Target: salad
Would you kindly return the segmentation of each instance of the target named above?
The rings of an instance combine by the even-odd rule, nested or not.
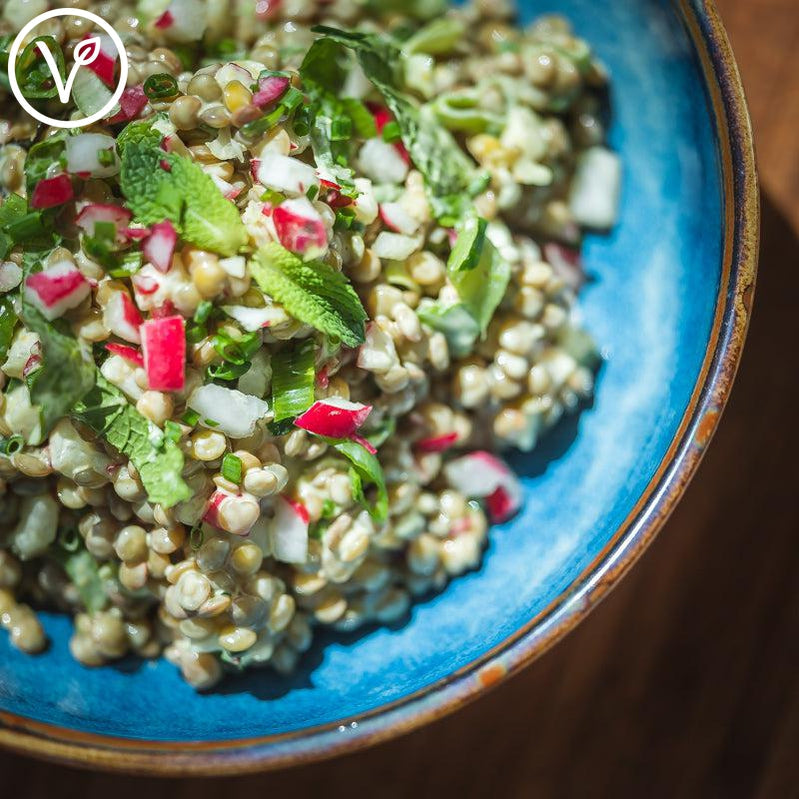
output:
[[[84,129],[50,129],[26,115],[8,90],[8,48],[19,29],[49,6],[45,0],[7,0],[0,25],[0,623],[20,650],[36,653],[48,645],[35,609],[58,609],[74,616],[71,654],[89,667],[125,656],[166,657],[197,689],[209,689],[227,672],[261,665],[290,673],[321,625],[344,631],[403,618],[413,601],[479,564],[490,524],[508,521],[521,509],[521,484],[498,452],[533,449],[546,430],[592,395],[597,349],[576,318],[575,298],[585,279],[579,252],[583,232],[613,227],[619,191],[620,160],[603,144],[604,69],[563,18],[549,16],[521,29],[507,0],[479,0],[455,9],[438,0],[139,0],[72,0],[71,6],[97,12],[121,34],[129,63],[127,86],[109,117]],[[102,34],[96,59],[78,72],[65,110],[33,44],[44,40],[66,75],[93,29],[85,19],[66,17],[42,22],[21,51],[15,74],[25,98],[50,114],[84,118],[109,102],[120,66],[119,54]]]

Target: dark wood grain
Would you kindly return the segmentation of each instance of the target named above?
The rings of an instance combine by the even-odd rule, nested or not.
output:
[[[757,133],[764,192],[763,249],[754,319],[739,379],[720,430],[696,480],[658,540],[610,598],[566,640],[515,679],[456,715],[394,742],[326,764],[239,780],[173,782],[92,775],[0,754],[0,796],[141,799],[259,796],[500,797],[758,797],[765,799],[799,796],[799,475],[799,425],[796,418],[799,377],[796,354],[799,283],[799,10],[795,0],[719,0],[747,86]]]

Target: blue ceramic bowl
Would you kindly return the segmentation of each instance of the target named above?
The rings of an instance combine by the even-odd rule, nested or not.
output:
[[[581,299],[586,322],[602,346],[605,359],[594,406],[556,431],[532,457],[515,458],[527,492],[524,511],[516,520],[494,530],[482,569],[452,583],[442,594],[416,605],[406,623],[349,636],[323,635],[290,682],[262,672],[229,679],[214,694],[196,694],[167,662],[131,663],[94,670],[82,668],[68,654],[69,619],[54,614],[44,618],[53,646],[41,657],[29,658],[9,647],[6,636],[0,637],[0,742],[20,750],[78,764],[149,772],[216,773],[252,770],[328,756],[396,735],[453,710],[537,656],[581,620],[634,561],[665,520],[695,470],[714,429],[732,381],[745,334],[754,280],[758,221],[757,192],[750,131],[738,75],[719,19],[710,3],[660,0],[605,0],[599,13],[595,0],[522,3],[526,19],[555,7],[573,19],[579,32],[591,41],[613,73],[611,144],[624,156],[625,172],[621,224],[611,237],[589,240],[586,255],[593,279]]]

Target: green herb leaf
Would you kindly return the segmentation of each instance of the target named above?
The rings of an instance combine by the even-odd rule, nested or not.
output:
[[[481,332],[479,325],[465,304],[459,303],[449,306],[442,306],[439,302],[430,300],[423,300],[417,311],[420,321],[432,328],[443,333],[446,339],[450,353],[457,358],[465,357],[472,352],[475,343]]]
[[[120,186],[129,206],[142,224],[149,225],[168,219],[173,222],[184,240],[200,248],[229,256],[239,251],[247,243],[247,233],[236,206],[223,196],[211,178],[193,161],[162,150],[152,135],[137,128],[130,133],[122,148]]]
[[[11,343],[18,320],[16,313],[13,306],[12,296],[7,294],[0,297],[0,362],[5,361],[9,347]]]
[[[39,444],[55,423],[68,414],[73,405],[94,387],[95,368],[91,349],[70,334],[64,325],[48,322],[33,305],[26,300],[23,293],[21,308],[21,318],[28,329],[38,334],[42,348],[42,367],[32,375],[29,384],[31,402],[40,407],[42,430],[28,443]]]
[[[138,412],[115,386],[98,374],[94,388],[75,406],[73,415],[100,435],[112,446],[128,457],[138,471],[150,502],[169,508],[190,498],[193,494],[182,478],[184,462],[183,454],[175,442],[166,437],[158,428]]]
[[[241,483],[243,471],[243,464],[241,458],[231,453],[226,453],[223,459],[221,467],[221,473],[224,478],[237,485]]]
[[[358,347],[365,339],[364,323],[368,317],[356,292],[343,274],[320,262],[305,262],[276,243],[270,243],[260,249],[250,263],[250,271],[262,290],[284,306],[286,311],[300,321],[311,326],[351,347]]]
[[[339,441],[326,439],[335,451],[349,460],[352,465],[350,475],[353,486],[353,495],[369,512],[372,517],[379,523],[384,522],[388,515],[388,495],[383,470],[378,458],[365,449],[361,444],[348,440]],[[365,496],[363,486],[370,484],[375,485],[377,496],[374,504],[370,504]]]
[[[456,242],[449,258],[447,268],[450,273],[462,271],[468,271],[478,266],[482,257],[486,240],[487,220],[470,214],[460,228]]]
[[[28,43],[16,61],[16,76],[21,93],[28,99],[51,99],[57,95],[57,89],[53,76],[47,63],[39,50],[38,43],[42,42],[49,49],[55,60],[62,81],[66,80],[65,64],[63,52],[55,39],[51,36],[38,36]]]
[[[62,547],[56,547],[51,550],[54,557],[62,566],[77,590],[84,607],[91,613],[102,610],[106,605],[108,600],[104,587],[104,582],[99,572],[99,565],[95,558],[84,548],[80,548],[76,551],[71,551]]]
[[[365,32],[345,31],[325,26],[316,26],[311,30],[354,51],[364,72],[383,96],[401,129],[403,141],[416,167],[425,178],[434,212],[439,219],[455,221],[465,214],[470,205],[471,190],[475,183],[475,166],[449,132],[439,122],[431,109],[418,106],[412,98],[401,90],[399,72],[402,56],[400,49],[389,37]]]
[[[294,419],[308,409],[314,402],[315,373],[314,369],[315,347],[313,340],[309,339],[301,342],[290,343],[272,357],[272,405],[275,416],[275,422],[279,423],[287,419]]]
[[[174,77],[167,73],[157,73],[148,77],[143,84],[143,90],[146,96],[151,100],[160,101],[176,97],[179,92],[178,84]]]

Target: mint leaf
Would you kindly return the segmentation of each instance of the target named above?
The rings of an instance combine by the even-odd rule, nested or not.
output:
[[[334,450],[348,459],[351,463],[350,476],[353,487],[354,498],[362,504],[377,522],[382,523],[388,518],[388,495],[383,470],[378,458],[365,449],[360,443],[348,440],[339,441],[333,440],[327,440]],[[377,495],[374,504],[370,504],[365,496],[363,484],[371,484],[375,486]]]
[[[328,265],[317,261],[306,263],[276,243],[270,243],[260,249],[250,263],[250,271],[261,289],[281,304],[289,314],[333,338],[341,340],[346,346],[357,347],[365,341],[364,323],[368,317],[356,292],[345,276]]]
[[[480,263],[486,239],[487,220],[470,214],[460,227],[455,245],[452,250],[449,258],[447,267],[449,272],[467,271],[475,268]]]
[[[309,339],[298,343],[289,343],[279,352],[272,357],[272,405],[275,416],[274,422],[280,422],[286,419],[294,419],[310,407],[314,403],[315,373],[314,367],[315,347],[313,340]]]
[[[161,431],[129,404],[123,393],[98,373],[94,388],[74,407],[73,416],[90,427],[116,449],[128,457],[138,471],[150,502],[169,508],[190,498],[193,494],[182,478],[184,462],[183,454],[175,442],[165,437]]]
[[[38,334],[42,348],[42,367],[31,376],[29,386],[32,404],[39,406],[42,420],[41,434],[28,444],[39,444],[56,422],[68,414],[73,405],[94,386],[95,374],[94,362],[90,348],[67,332],[64,325],[48,322],[35,307],[25,299],[23,291],[21,317],[27,329]]]
[[[137,126],[128,136],[122,148],[120,186],[128,205],[142,224],[149,225],[168,219],[172,221],[184,240],[202,249],[229,256],[238,252],[247,243],[247,233],[236,206],[224,197],[211,178],[192,160],[162,151],[153,134]]]
[[[400,126],[403,142],[417,168],[425,178],[434,212],[439,219],[459,219],[466,211],[477,184],[474,165],[449,132],[441,125],[432,109],[419,107],[412,97],[402,91],[399,70],[402,58],[401,50],[388,36],[356,31],[345,31],[325,26],[316,26],[311,30],[354,51],[366,75],[381,93]]]
[[[11,295],[5,295],[0,298],[0,362],[5,361],[9,347],[11,343],[18,320],[17,316],[14,309]]]

